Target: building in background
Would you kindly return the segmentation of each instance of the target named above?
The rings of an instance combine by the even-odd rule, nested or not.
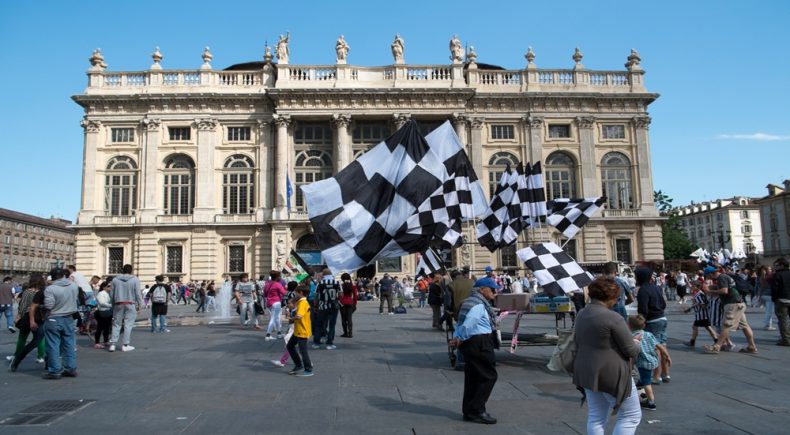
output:
[[[6,209],[0,207],[0,273],[1,277],[10,276],[18,282],[27,279],[31,273],[48,273],[52,267],[57,265],[62,266],[74,263],[75,252],[74,247],[75,231],[68,227],[72,222],[54,217],[47,219]]]
[[[784,180],[783,186],[771,184],[767,185],[768,195],[757,200],[760,210],[763,232],[763,242],[764,250],[763,254],[766,258],[767,265],[772,261],[781,256],[790,257],[790,180]]]
[[[144,280],[162,272],[171,278],[211,279],[247,272],[256,275],[281,267],[292,247],[314,266],[324,263],[309,224],[300,186],[332,176],[411,118],[417,121],[425,134],[449,120],[465,145],[477,175],[492,192],[507,164],[542,161],[548,198],[607,196],[607,206],[566,248],[579,262],[662,260],[663,254],[659,213],[654,207],[647,108],[659,95],[646,91],[639,55],[632,50],[625,69],[600,71],[585,68],[577,48],[571,69],[540,69],[530,48],[524,69],[508,70],[476,62],[477,53],[453,46],[451,64],[419,65],[405,64],[403,49],[393,51],[393,65],[370,67],[351,65],[344,52],[333,65],[293,64],[294,59],[309,61],[309,56],[287,50],[288,37],[278,43],[279,62],[274,63],[268,47],[263,61],[240,64],[216,71],[211,64],[213,55],[206,49],[199,70],[162,69],[162,52],[155,50],[151,69],[133,72],[108,71],[98,49],[91,58],[87,89],[72,98],[84,109],[84,157],[82,201],[76,226],[78,268],[107,276],[118,273],[122,264],[131,262]],[[517,245],[492,254],[477,244],[471,224],[465,229],[467,244],[456,250],[438,246],[448,264],[479,269],[491,264],[505,268],[520,267],[514,252],[532,241],[564,241],[550,228],[526,231]],[[414,274],[415,256],[378,261],[376,273]]]
[[[679,223],[680,227],[694,244],[710,252],[725,249],[734,252],[740,249],[746,255],[751,257],[762,252],[763,238],[760,207],[757,203],[755,198],[741,197],[736,197],[711,201],[675,208],[670,212],[680,218]]]

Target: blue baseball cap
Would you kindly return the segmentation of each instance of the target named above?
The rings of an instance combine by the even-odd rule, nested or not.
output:
[[[486,266],[484,269],[484,270],[486,273],[494,271],[492,270],[494,269],[490,266]]]
[[[485,277],[479,279],[475,282],[474,287],[478,288],[483,287],[488,287],[494,290],[498,290],[502,288],[502,287],[498,285],[494,279],[489,277]]]
[[[705,276],[706,275],[716,272],[719,269],[713,266],[706,266],[703,271]]]

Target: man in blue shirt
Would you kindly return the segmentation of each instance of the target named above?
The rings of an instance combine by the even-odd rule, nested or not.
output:
[[[497,420],[486,412],[486,403],[492,391],[497,379],[494,350],[499,346],[496,336],[495,315],[490,303],[494,298],[497,290],[501,288],[492,277],[484,277],[476,281],[472,292],[459,309],[458,324],[454,332],[450,344],[459,348],[465,361],[464,372],[465,378],[462,410],[464,421],[471,421],[484,424],[495,424]]]

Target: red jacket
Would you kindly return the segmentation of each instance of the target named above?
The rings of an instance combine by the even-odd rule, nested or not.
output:
[[[343,282],[341,286],[341,293],[339,299],[339,301],[342,305],[347,306],[351,305],[355,306],[357,303],[357,287],[353,283],[347,282]],[[351,294],[346,294],[342,289],[347,283],[352,285],[352,290]]]

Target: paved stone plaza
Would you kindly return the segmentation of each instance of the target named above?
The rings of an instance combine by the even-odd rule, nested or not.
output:
[[[585,433],[586,408],[579,408],[579,396],[567,376],[550,373],[545,369],[552,347],[521,347],[513,356],[504,351],[497,352],[499,379],[487,408],[500,422],[490,427],[460,421],[463,374],[449,369],[444,333],[430,331],[430,309],[411,309],[407,315],[380,316],[372,302],[361,302],[355,317],[355,338],[336,338],[337,350],[310,350],[316,374],[313,378],[295,378],[268,362],[283,354],[283,341],[264,341],[262,333],[227,325],[173,326],[171,334],[150,334],[147,327],[138,327],[132,337],[137,350],[127,353],[94,350],[86,336],[78,337],[78,379],[41,380],[41,369],[29,355],[16,374],[0,373],[5,399],[0,410],[0,420],[46,400],[96,400],[92,404],[47,426],[0,426],[0,433],[148,433],[251,434],[255,433],[420,434],[496,433],[569,434]],[[658,411],[645,411],[638,433],[651,434],[783,434],[790,419],[790,349],[773,346],[778,332],[756,331],[760,355],[728,353],[713,356],[687,349],[680,343],[689,337],[692,316],[681,314],[673,301],[669,315],[670,348],[673,356],[672,383],[655,387]],[[532,317],[522,323],[522,329],[548,331],[554,324],[549,316]],[[184,324],[196,322],[193,305],[170,308],[174,324],[181,312]],[[3,332],[0,336],[0,353],[10,355],[17,336]],[[752,308],[749,318],[752,325],[761,326],[762,314]],[[743,335],[736,333],[736,344],[743,345]]]

